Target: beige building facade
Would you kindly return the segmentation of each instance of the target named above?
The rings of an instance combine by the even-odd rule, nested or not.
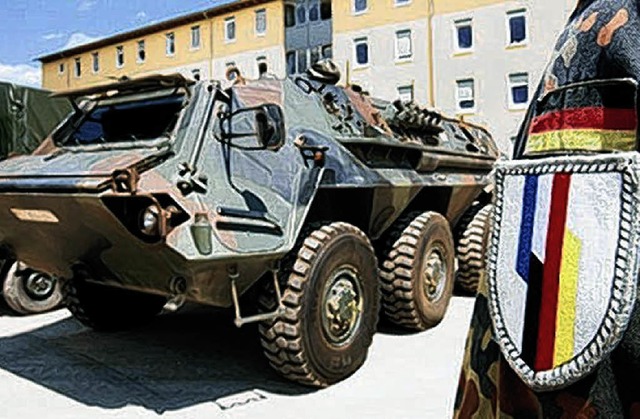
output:
[[[489,127],[505,154],[511,153],[511,144],[557,36],[575,5],[574,0],[238,0],[228,4],[137,29],[42,57],[43,87],[52,90],[62,90],[99,84],[119,77],[179,72],[189,77],[223,79],[229,66],[237,66],[246,78],[255,79],[265,75],[281,78],[301,74],[318,59],[332,58],[342,70],[341,84],[360,84],[371,95],[390,100],[398,98],[415,100],[423,104]]]

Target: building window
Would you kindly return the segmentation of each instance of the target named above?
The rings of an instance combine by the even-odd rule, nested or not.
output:
[[[295,26],[296,22],[295,21],[295,6],[290,4],[286,4],[285,7],[285,27],[289,28]]]
[[[332,49],[332,44],[330,44],[322,46],[322,58],[328,59],[332,59],[333,58]]]
[[[296,52],[294,51],[290,51],[286,53],[286,58],[287,74],[290,76],[296,74]]]
[[[367,65],[369,62],[369,54],[368,43],[367,38],[359,38],[354,41],[355,47],[355,59],[356,65],[361,66]]]
[[[509,44],[512,45],[522,44],[527,42],[527,27],[526,10],[518,10],[507,14],[508,20]]]
[[[192,50],[196,50],[200,49],[201,45],[201,27],[199,26],[195,26],[191,28],[191,48]]]
[[[320,5],[320,16],[321,20],[328,20],[332,18],[332,5],[331,0],[321,0]]]
[[[92,54],[92,69],[94,73],[98,73],[100,70],[99,53],[95,52],[93,53]]]
[[[175,33],[171,32],[166,34],[166,55],[169,56],[174,56],[176,51],[175,44]]]
[[[411,59],[412,55],[412,43],[411,30],[403,30],[396,32],[396,60],[404,60]]]
[[[319,10],[319,6],[317,1],[313,1],[310,5],[309,8],[309,21],[314,22],[319,20],[320,18]]]
[[[303,49],[297,51],[297,71],[298,73],[302,73],[306,71],[308,67],[307,55],[307,51]]]
[[[266,76],[268,72],[268,65],[266,61],[266,57],[262,56],[257,58],[257,66],[259,78],[262,78]]]
[[[474,110],[476,106],[475,99],[475,83],[473,79],[466,79],[457,81],[456,98],[457,108],[459,112],[470,112]]]
[[[125,62],[124,51],[123,46],[117,46],[116,49],[116,66],[117,68],[121,68],[124,66]]]
[[[399,6],[406,5],[410,3],[412,1],[410,0],[394,0],[394,5]]]
[[[144,63],[146,59],[145,41],[144,40],[140,40],[137,44],[137,62],[140,63]]]
[[[81,59],[79,58],[75,58],[74,64],[75,62],[74,69],[74,74],[76,78],[80,78],[82,75],[82,70]]]
[[[296,13],[297,23],[300,24],[300,25],[306,23],[306,7],[302,4],[297,7],[297,15]]]
[[[527,73],[518,73],[509,75],[509,106],[513,109],[519,109],[526,108],[529,101],[529,78]]]
[[[265,34],[267,29],[267,23],[266,10],[264,9],[260,9],[255,12],[255,30],[256,34],[261,35]]]
[[[311,66],[318,62],[320,60],[321,56],[321,47],[315,47],[310,50],[310,64]]]
[[[398,93],[399,99],[403,102],[413,101],[414,99],[414,89],[412,85],[407,85],[409,86],[402,86],[398,87]]]
[[[225,38],[226,42],[235,41],[236,37],[236,30],[235,19],[236,18],[233,17],[225,19]]]
[[[58,67],[58,74],[62,75],[63,73],[64,75],[65,69],[65,65],[64,63],[60,63]]]
[[[366,12],[367,8],[367,0],[353,0],[353,12],[356,13],[362,13]]]
[[[455,22],[455,32],[456,36],[455,43],[455,51],[467,51],[473,49],[473,32],[472,19],[463,19]]]

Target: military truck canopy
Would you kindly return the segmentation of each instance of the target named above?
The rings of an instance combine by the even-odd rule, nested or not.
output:
[[[63,98],[52,98],[50,92],[38,89],[26,87],[0,81],[0,159],[4,159],[14,154],[28,154],[34,151],[54,128],[58,124],[72,111],[71,103]]]

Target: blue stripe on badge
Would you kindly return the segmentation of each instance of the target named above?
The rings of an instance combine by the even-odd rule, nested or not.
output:
[[[518,247],[518,253],[516,270],[519,275],[528,285],[529,281],[530,263],[535,215],[537,203],[538,187],[538,176],[534,175],[530,175],[526,177],[524,188],[522,208],[522,214]]]

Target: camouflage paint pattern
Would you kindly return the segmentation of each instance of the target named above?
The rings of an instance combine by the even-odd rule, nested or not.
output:
[[[139,95],[140,100],[170,89],[184,93],[187,101],[172,135],[148,141],[66,146],[57,145],[55,132],[36,153],[0,164],[0,241],[6,250],[35,268],[69,278],[79,271],[89,271],[91,280],[162,295],[172,295],[172,281],[180,277],[187,282],[187,300],[224,307],[232,305],[229,272],[238,273],[237,285],[242,294],[292,249],[304,223],[322,217],[350,222],[363,229],[375,240],[407,209],[438,209],[454,223],[489,182],[488,174],[499,153],[485,129],[446,119],[422,132],[419,124],[402,129],[404,121],[393,121],[399,105],[373,100],[363,94],[305,80],[261,80],[223,90],[217,82],[189,83],[180,76],[153,76],[134,81],[123,81],[109,86],[64,93],[71,98],[87,96],[111,101],[113,96]],[[240,150],[221,142],[220,113],[272,103],[283,109],[286,133],[283,145],[277,150]],[[153,204],[166,209],[172,226],[159,241],[142,240],[130,223],[137,223],[137,210]],[[29,222],[16,217],[15,210],[36,210],[36,214],[55,214],[56,222]],[[210,252],[196,243],[194,230],[209,225]],[[317,150],[305,161],[299,144]],[[422,167],[424,155],[428,153],[430,168]],[[119,188],[118,179],[125,179],[130,188]],[[185,193],[184,185],[198,186]],[[241,117],[231,123],[242,127]],[[205,125],[212,109],[211,126]]]

